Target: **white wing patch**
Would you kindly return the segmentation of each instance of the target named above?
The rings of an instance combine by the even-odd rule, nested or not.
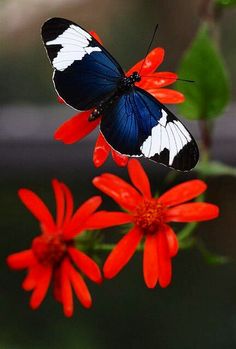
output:
[[[163,110],[160,112],[162,112],[162,116],[158,122],[160,122],[158,123],[165,127],[167,122],[167,115],[168,115],[165,110],[161,109]]]
[[[68,29],[67,29],[55,39],[44,43],[47,45],[61,45],[62,47],[58,52],[56,57],[53,59],[52,63],[54,68],[60,71],[63,71],[71,65],[74,61],[78,60],[82,60],[85,55],[97,51],[101,51],[102,48],[89,46],[92,38],[89,34],[79,27],[74,25],[70,25]]]
[[[140,148],[141,151],[144,156],[150,158],[157,154],[159,155],[166,148],[169,152],[169,166],[172,165],[175,157],[183,148],[188,142],[191,142],[191,137],[189,133],[179,120],[175,120],[171,121],[167,121],[167,117],[168,115],[165,110],[162,109],[162,116],[159,121],[157,125],[152,128],[151,135],[145,140]]]

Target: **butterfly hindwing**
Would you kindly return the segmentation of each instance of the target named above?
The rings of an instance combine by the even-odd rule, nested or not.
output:
[[[149,110],[141,105],[142,101],[139,97],[137,92],[134,89],[128,93],[121,95],[119,99],[117,99],[112,107],[104,111],[101,122],[101,131],[110,145],[116,150],[123,154],[131,156],[143,156],[140,147],[142,143],[146,140],[150,133],[150,130],[156,125],[158,116],[156,115],[153,117],[149,112]]]
[[[192,169],[196,164],[198,160],[198,148],[193,138],[189,132],[177,118],[163,105],[147,92],[135,86],[130,92],[123,95],[116,101],[114,105],[105,112],[101,122],[101,131],[111,146],[120,153],[132,156],[144,156],[152,160],[182,171],[186,171]]]
[[[78,110],[87,110],[95,106],[105,98],[114,93],[118,80],[124,76],[123,70],[111,55],[107,52],[105,48],[86,31],[76,24],[68,20],[61,18],[51,18],[42,25],[42,36],[44,44],[50,60],[54,69],[54,74],[53,78],[56,90],[61,98],[69,105]]]

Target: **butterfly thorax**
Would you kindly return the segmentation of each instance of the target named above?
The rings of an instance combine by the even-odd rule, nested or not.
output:
[[[109,97],[105,100],[101,101],[97,107],[92,112],[89,117],[89,121],[91,121],[95,120],[99,117],[101,116],[105,109],[112,106],[117,99],[123,94],[128,92],[134,85],[135,83],[140,81],[141,77],[138,72],[133,72],[130,76],[126,76],[121,78],[118,83],[117,86],[117,90]]]
[[[122,94],[129,91],[133,86],[135,83],[141,81],[141,77],[138,72],[133,72],[130,76],[126,77],[126,76],[121,79],[118,84],[117,91],[117,92]]]

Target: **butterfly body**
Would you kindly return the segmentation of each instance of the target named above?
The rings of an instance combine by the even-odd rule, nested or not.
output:
[[[125,76],[118,81],[117,85],[117,89],[114,93],[114,94],[110,96],[106,99],[102,101],[99,104],[93,111],[89,117],[88,121],[93,121],[95,120],[103,114],[107,109],[111,108],[116,100],[122,95],[130,91],[136,82],[140,82],[141,78],[137,71],[131,74],[131,75],[127,77]]]
[[[142,79],[137,71],[127,77],[119,64],[101,44],[85,30],[76,24],[68,20],[60,18],[52,18],[45,22],[42,28],[42,37],[49,58],[54,68],[53,80],[57,93],[68,105],[78,110],[92,110],[88,120],[91,122],[101,116],[100,130],[111,147],[122,154],[130,156],[144,156],[152,160],[182,171],[190,170],[195,166],[198,160],[198,150],[195,140],[173,113],[146,91],[135,85]]]

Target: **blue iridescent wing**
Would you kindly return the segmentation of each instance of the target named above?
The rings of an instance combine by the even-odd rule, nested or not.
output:
[[[199,155],[197,144],[189,132],[177,118],[163,105],[147,92],[139,88],[135,87],[128,93],[123,95],[115,102],[113,106],[105,111],[101,123],[101,131],[108,142],[114,149],[123,154],[130,156],[143,156],[177,170],[183,171],[187,171],[191,169],[196,165]]]
[[[109,97],[113,93],[117,86],[117,82],[124,76],[124,72],[120,66],[104,47],[97,42],[88,32],[76,24],[68,20],[61,18],[51,18],[44,23],[42,27],[42,37],[46,51],[54,69],[54,73],[53,78],[56,90],[60,97],[69,105],[78,110],[87,110],[96,106],[103,100]]]

